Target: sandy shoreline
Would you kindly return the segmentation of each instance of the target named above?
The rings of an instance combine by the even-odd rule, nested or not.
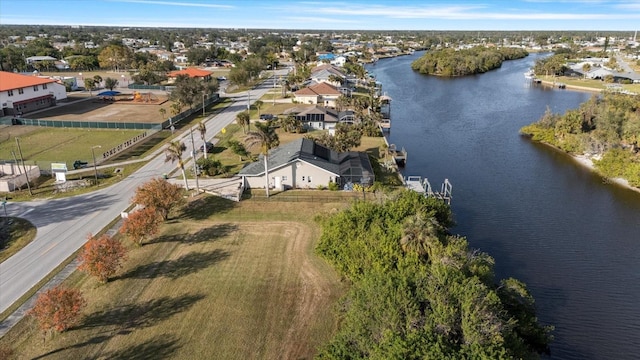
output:
[[[584,155],[573,155],[566,153],[569,155],[578,163],[596,173],[597,173],[596,169],[591,157]],[[610,181],[615,184],[640,193],[640,188],[635,187],[631,186],[627,180],[623,178],[611,178]]]

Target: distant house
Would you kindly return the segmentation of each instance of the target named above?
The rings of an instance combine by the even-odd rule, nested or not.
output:
[[[314,189],[320,186],[326,186],[331,182],[335,182],[341,187],[348,183],[368,185],[372,184],[374,180],[374,174],[369,158],[365,153],[355,152],[348,152],[338,153],[316,143],[312,140],[303,138],[295,140],[270,151],[268,159],[269,173],[269,186],[280,190],[288,188],[307,188]],[[257,161],[247,165],[238,173],[243,179],[246,188],[264,188],[265,181],[264,161],[262,155]]]
[[[323,64],[316,67],[311,70],[310,79],[315,82],[318,83],[324,82],[334,86],[339,87],[344,82],[346,78],[346,74],[344,73],[334,65],[327,64]],[[337,78],[341,79],[340,82],[336,82],[333,78]]]
[[[330,130],[335,129],[336,124],[340,122],[353,124],[352,123],[356,122],[354,111],[344,111],[338,112],[336,109],[324,107],[316,105],[307,105],[303,106],[299,106],[285,110],[284,115],[292,115],[308,129],[325,130]]]
[[[2,106],[0,116],[17,115],[56,105],[59,100],[66,99],[66,90],[64,85],[54,79],[28,75],[24,75],[8,72],[0,71],[0,102]]]
[[[49,56],[33,56],[25,58],[26,62],[26,63],[33,66],[39,64],[37,63],[45,62],[49,62],[49,63],[54,65],[58,70],[65,70],[70,68],[69,64],[65,61],[63,60],[59,60],[53,57]]]
[[[186,75],[192,78],[197,78],[202,80],[207,81],[211,80],[212,76],[212,72],[205,70],[194,68],[188,68],[180,70],[171,72],[168,74],[169,82],[173,82],[180,75]]]
[[[331,60],[330,64],[333,65],[337,66],[342,67],[344,66],[347,60],[348,59],[344,56],[338,56]]]
[[[336,107],[336,100],[342,93],[335,87],[326,83],[318,83],[318,84],[307,87],[294,92],[294,100],[300,103],[309,104],[318,104],[330,107]]]

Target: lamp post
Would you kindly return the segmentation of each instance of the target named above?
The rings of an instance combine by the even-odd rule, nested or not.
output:
[[[97,148],[101,148],[101,146],[100,145],[96,145],[92,147],[91,148],[93,160],[94,170],[95,179],[96,187],[98,184],[98,180],[97,167],[95,155],[94,149]]]
[[[203,101],[201,102],[203,103],[202,107],[203,117],[205,116],[205,94],[206,96],[205,92],[203,92],[202,97]]]
[[[247,107],[247,111],[250,111],[251,97],[250,90],[248,90],[248,98]]]

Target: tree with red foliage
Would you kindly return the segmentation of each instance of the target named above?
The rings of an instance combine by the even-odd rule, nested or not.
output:
[[[80,262],[79,269],[95,277],[101,282],[106,283],[109,277],[115,274],[118,269],[122,266],[122,261],[126,259],[126,249],[119,240],[113,238],[105,234],[98,238],[95,237],[90,234],[81,254],[80,255]]]
[[[144,240],[151,236],[155,235],[157,232],[162,220],[155,209],[151,207],[146,207],[146,208],[133,212],[124,220],[123,225],[120,230],[121,233],[127,235],[136,245],[141,246]]]
[[[86,301],[79,290],[75,289],[70,289],[57,286],[40,294],[37,299],[35,305],[27,314],[35,317],[38,321],[42,330],[47,331],[52,329],[57,331],[62,332],[77,324],[79,321],[82,309],[86,306]]]
[[[184,191],[179,185],[172,184],[165,180],[164,179],[156,178],[145,183],[138,187],[132,200],[133,203],[142,205],[146,208],[153,208],[166,222],[170,210],[177,206],[181,205],[184,201],[183,195]]]

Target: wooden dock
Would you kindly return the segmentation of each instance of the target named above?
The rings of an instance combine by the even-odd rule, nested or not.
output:
[[[385,94],[379,97],[380,103],[380,111],[381,119],[379,122],[380,127],[383,132],[390,132],[391,128],[391,104],[392,98]]]
[[[379,125],[383,133],[384,132],[390,132],[391,128],[391,120],[389,119],[382,119],[379,121]]]
[[[406,165],[407,157],[407,152],[404,148],[404,147],[400,150],[397,149],[395,144],[390,144],[389,143],[388,148],[389,155],[391,155],[395,162],[398,166],[403,167]]]
[[[411,190],[422,194],[427,197],[433,197],[437,198],[446,202],[450,205],[452,197],[452,185],[448,179],[445,179],[441,186],[440,191],[434,191],[431,186],[427,178],[423,178],[419,176],[408,176],[404,181],[406,187]]]

